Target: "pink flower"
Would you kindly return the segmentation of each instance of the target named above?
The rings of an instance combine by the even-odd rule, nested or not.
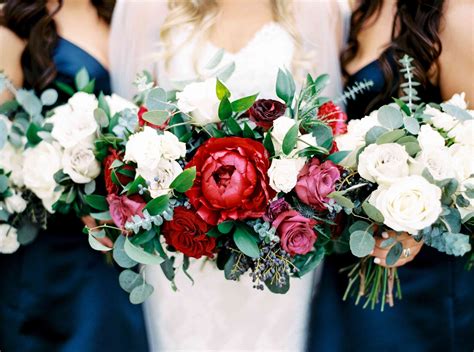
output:
[[[276,232],[280,239],[282,248],[292,256],[299,254],[302,255],[309,253],[313,248],[314,244],[317,240],[317,236],[313,229],[313,228],[317,223],[314,219],[309,219],[303,216],[298,212],[294,210],[290,210],[282,213],[276,218],[272,225],[272,226],[276,228]]]
[[[326,197],[335,190],[336,183],[341,177],[339,167],[331,161],[325,161],[322,165],[318,159],[314,158],[302,168],[299,174],[297,183],[295,188],[298,198],[304,203],[319,211],[322,211],[326,209],[326,204],[330,199]]]
[[[110,208],[110,212],[112,219],[116,226],[123,229],[127,221],[130,221],[133,215],[143,215],[142,211],[145,206],[145,203],[140,201],[130,199],[126,196],[121,196],[114,194],[109,194],[106,198]]]

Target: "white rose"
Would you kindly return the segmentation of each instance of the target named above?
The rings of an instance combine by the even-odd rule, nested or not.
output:
[[[9,178],[11,183],[16,186],[21,187],[24,185],[22,167],[23,169],[23,155],[22,150],[14,147],[11,143],[7,142],[4,146],[0,151],[0,168],[7,172],[12,172]]]
[[[451,153],[452,162],[451,166],[455,174],[456,179],[461,183],[471,177],[474,173],[474,145],[453,144],[449,149],[450,155]]]
[[[444,148],[445,144],[445,140],[438,131],[434,130],[430,125],[422,125],[417,138],[421,149],[423,150],[434,149],[440,149]]]
[[[42,200],[43,204],[48,211],[52,212],[52,206],[60,197],[62,191],[54,191],[57,185],[54,179],[54,174],[58,171],[62,169],[62,152],[60,146],[56,143],[49,143],[42,140],[39,144],[32,148],[25,150],[24,155],[23,173],[25,186],[33,192],[36,196]]]
[[[170,186],[173,181],[177,176],[183,172],[183,170],[179,164],[175,161],[165,160],[164,159],[159,162],[157,166],[154,170],[147,169],[137,169],[137,173],[144,178],[147,182],[151,197],[154,198],[170,193]]]
[[[388,143],[379,145],[375,144],[370,145],[360,154],[359,159],[358,172],[366,180],[380,184],[389,185],[401,178],[409,175],[409,166],[408,162],[410,157],[406,151],[404,146],[394,143]]]
[[[72,110],[81,111],[85,113],[92,114],[94,110],[98,107],[98,101],[95,95],[83,92],[77,92],[67,101]]]
[[[156,130],[146,125],[143,130],[130,136],[125,148],[126,148],[124,157],[124,161],[128,162],[129,161],[137,163],[138,168],[152,170],[156,169],[162,157],[161,145],[162,147],[161,137]]]
[[[100,173],[101,169],[100,164],[95,157],[92,145],[85,143],[80,143],[73,147],[65,149],[62,158],[63,172],[71,177],[72,181],[78,184],[84,184],[88,183],[97,177]]]
[[[186,154],[186,143],[180,142],[178,138],[173,134],[167,131],[165,131],[163,135],[160,136],[161,140],[161,149],[163,158],[170,160],[176,160],[180,158],[184,158]]]
[[[27,203],[23,198],[20,193],[14,193],[14,194],[4,199],[5,205],[7,211],[12,214],[15,213],[20,213],[24,211],[26,209]]]
[[[270,167],[268,173],[270,180],[270,185],[275,191],[287,193],[291,191],[296,185],[297,181],[297,177],[300,171],[304,166],[305,162],[305,158],[288,159],[284,158],[282,159],[273,159]]]
[[[440,188],[430,183],[421,176],[414,175],[399,179],[396,183],[386,187],[380,187],[372,193],[369,202],[379,210],[384,215],[384,224],[393,230],[407,232],[413,235],[436,222],[442,212],[441,195],[442,193]]]
[[[473,119],[460,122],[452,129],[448,133],[449,137],[455,138],[456,143],[474,145],[474,120]]]
[[[448,131],[452,129],[459,121],[460,120],[458,120],[452,116],[439,110],[428,105],[425,109],[424,113],[431,116],[431,122],[436,128],[441,129],[445,131]]]
[[[136,105],[129,101],[116,94],[112,94],[111,96],[105,96],[105,99],[108,105],[109,105],[111,116],[114,116],[115,114],[120,112],[126,109],[129,109],[133,111],[138,111],[138,107]]]
[[[195,82],[188,85],[184,88],[182,92],[177,92],[176,95],[178,108],[185,113],[190,113],[193,119],[193,122],[201,126],[220,121],[218,114],[219,101],[216,94],[216,78],[210,78],[203,82]]]
[[[271,136],[276,155],[282,153],[282,146],[284,138],[289,130],[296,124],[296,120],[286,116],[282,116],[275,120],[273,124],[273,128],[271,132]]]
[[[439,149],[428,149],[424,150],[414,159],[410,165],[410,174],[422,175],[423,171],[425,168],[428,170],[435,180],[442,180],[451,178],[456,177],[452,165],[452,159],[450,154],[447,148],[444,147]]]
[[[0,253],[5,254],[9,254],[13,253],[17,251],[20,245],[17,239],[17,230],[13,227],[7,224],[0,224]]]

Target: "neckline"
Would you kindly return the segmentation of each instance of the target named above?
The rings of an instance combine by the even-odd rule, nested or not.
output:
[[[368,68],[379,62],[379,58],[375,59],[363,66],[359,69],[358,70],[351,74],[348,75],[351,77],[352,77],[356,76],[367,69]]]
[[[82,52],[89,57],[102,68],[105,72],[109,72],[109,71],[104,64],[100,61],[93,55],[86,50],[81,47],[80,46],[65,38],[60,36],[59,39],[69,45],[73,47]]]

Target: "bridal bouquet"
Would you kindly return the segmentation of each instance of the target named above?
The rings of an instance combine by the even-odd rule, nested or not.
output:
[[[101,212],[97,219],[114,221],[88,231],[95,249],[112,250],[116,263],[126,269],[120,276],[120,284],[130,295],[132,303],[141,303],[154,291],[142,273],[131,270],[136,264],[160,264],[166,277],[173,283],[180,262],[183,271],[187,274],[191,258],[212,260],[228,280],[238,280],[244,273],[250,273],[255,288],[263,290],[265,286],[272,292],[285,293],[290,289],[290,276],[300,277],[311,271],[321,262],[331,238],[331,233],[336,227],[335,218],[342,209],[331,195],[342,179],[343,170],[336,164],[348,154],[337,150],[333,136],[345,132],[346,116],[337,106],[319,95],[329,77],[321,76],[314,80],[310,75],[300,94],[296,96],[293,78],[287,71],[279,71],[276,89],[279,100],[259,99],[255,95],[233,100],[230,92],[219,79],[213,78],[189,84],[179,92],[167,92],[160,88],[151,88],[145,76],[139,79],[144,103],[136,115],[138,127],[125,134],[125,143],[110,146],[108,155],[103,159],[107,195],[94,194],[88,197],[90,205]],[[98,245],[97,240],[105,235],[114,241],[113,249]]]
[[[350,250],[354,256],[362,258],[360,262],[350,269],[346,297],[351,294],[356,296],[357,304],[362,297],[367,298],[364,308],[369,305],[373,308],[377,303],[393,305],[393,291],[396,286],[398,298],[402,297],[396,268],[384,268],[374,263],[373,258],[369,256],[376,246],[376,237],[384,239],[378,246],[389,249],[385,264],[391,266],[401,259],[411,256],[410,249],[403,248],[402,239],[406,234],[449,255],[461,256],[471,251],[472,231],[474,212],[474,163],[473,156],[474,115],[472,111],[468,111],[462,95],[455,95],[451,100],[439,105],[415,105],[418,98],[411,84],[404,84],[406,96],[392,104],[384,106],[362,119],[348,122],[348,133],[336,139],[340,150],[352,150],[342,163],[350,171],[338,191],[342,198],[340,202],[349,212],[345,234],[349,238]],[[405,78],[412,79],[410,58],[403,59]]]

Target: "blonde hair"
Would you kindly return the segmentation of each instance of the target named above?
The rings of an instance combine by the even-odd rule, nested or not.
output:
[[[169,12],[161,28],[160,35],[162,47],[162,58],[165,63],[165,67],[168,67],[172,58],[179,49],[172,46],[172,31],[179,27],[189,25],[198,29],[189,35],[197,37],[203,42],[207,40],[211,29],[215,23],[219,13],[218,0],[168,0]],[[295,21],[293,13],[293,0],[270,0],[271,8],[273,16],[273,20],[283,26],[293,39],[295,44],[295,52],[293,60],[293,66],[297,65],[300,60],[299,58],[302,51],[302,47],[300,35],[295,25]],[[195,53],[194,64],[195,69],[197,72],[197,63],[198,53]]]

